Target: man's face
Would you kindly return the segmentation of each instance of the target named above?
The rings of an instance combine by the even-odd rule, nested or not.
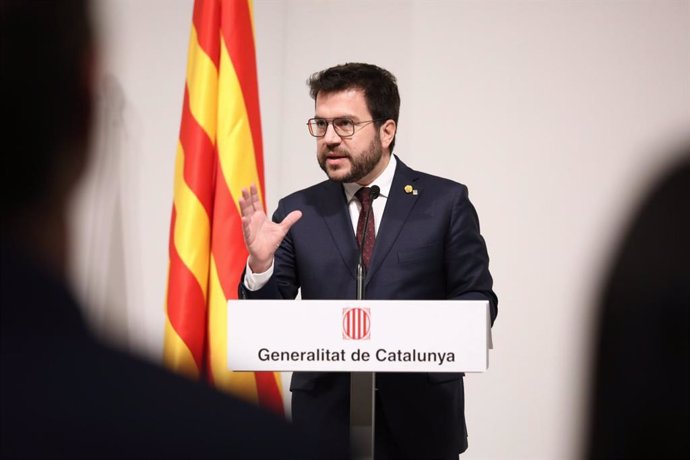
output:
[[[368,185],[381,174],[388,162],[389,154],[384,155],[383,148],[378,130],[373,122],[360,125],[356,125],[354,135],[347,137],[340,137],[330,123],[324,137],[317,138],[317,157],[320,166],[331,180],[338,182],[356,182],[362,185]],[[356,123],[372,120],[372,116],[369,112],[363,91],[358,89],[350,89],[342,91],[329,93],[317,93],[315,117],[330,120],[339,117],[350,118]]]

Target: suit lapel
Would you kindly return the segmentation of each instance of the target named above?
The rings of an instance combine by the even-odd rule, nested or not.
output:
[[[323,218],[330,233],[334,244],[341,256],[347,270],[354,279],[355,279],[357,247],[356,239],[354,234],[346,200],[344,192],[341,184],[329,181],[325,181],[325,190],[321,197],[319,204],[319,213]]]
[[[396,156],[397,164],[395,173],[376,240],[370,268],[366,279],[365,286],[370,281],[392,248],[418,198],[416,194],[406,192],[405,187],[410,184],[415,190],[419,189],[418,176],[413,170],[408,167]]]

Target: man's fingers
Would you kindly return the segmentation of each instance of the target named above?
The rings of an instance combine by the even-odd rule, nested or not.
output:
[[[250,196],[251,206],[252,206],[254,210],[262,209],[262,206],[260,200],[259,194],[256,186],[252,184],[250,188]]]
[[[248,214],[252,210],[251,199],[249,190],[245,188],[246,189],[242,189],[242,195],[238,201],[240,208],[241,214],[244,216]]]
[[[282,226],[286,233],[289,229],[290,229],[292,225],[298,221],[302,216],[302,212],[298,210],[295,210],[288,214],[283,220],[280,225]]]
[[[238,202],[240,206],[241,215],[245,216],[249,215],[256,211],[262,211],[263,209],[257,187],[255,185],[251,185],[249,189],[242,189],[242,195],[239,199]]]

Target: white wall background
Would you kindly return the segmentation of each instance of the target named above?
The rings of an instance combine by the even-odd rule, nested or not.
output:
[[[470,449],[462,459],[568,459],[577,457],[590,342],[589,323],[600,277],[634,202],[668,159],[667,147],[690,129],[690,1],[377,1],[255,0],[255,21],[269,211],[281,196],[323,179],[304,121],[314,113],[304,80],[314,71],[349,61],[373,62],[390,70],[398,77],[402,104],[396,151],[409,166],[467,183],[487,240],[499,303],[490,372],[466,378]],[[88,314],[98,332],[157,362],[161,356],[174,162],[181,113],[192,0],[99,0],[97,11],[103,46],[101,116],[91,171],[75,204],[74,279],[78,290],[92,308]]]

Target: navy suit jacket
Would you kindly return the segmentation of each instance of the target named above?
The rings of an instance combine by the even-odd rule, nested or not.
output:
[[[492,289],[492,279],[488,269],[489,260],[484,240],[480,234],[477,214],[469,200],[467,188],[456,182],[412,170],[398,159],[396,170],[376,239],[374,250],[365,282],[366,299],[436,300],[457,299],[489,301],[492,323],[497,314],[497,298]],[[325,181],[281,199],[273,219],[280,222],[292,210],[301,210],[304,216],[293,226],[275,254],[274,274],[266,285],[258,291],[250,292],[240,285],[240,296],[244,298],[275,298],[294,299],[300,289],[303,299],[354,299],[356,295],[356,272],[358,249],[344,192],[341,183]],[[467,446],[464,418],[464,399],[461,374],[381,374],[376,375],[380,404],[397,443],[412,456],[445,455],[464,451]],[[349,390],[349,376],[345,374],[310,373],[294,373],[291,388],[293,395],[293,417],[300,416],[302,409],[295,398],[295,391],[311,392],[315,397],[314,411],[338,398],[345,404]],[[308,414],[307,418],[324,423],[316,414]],[[405,185],[411,185],[418,193],[406,193]],[[347,411],[339,410],[339,416],[347,418]]]

